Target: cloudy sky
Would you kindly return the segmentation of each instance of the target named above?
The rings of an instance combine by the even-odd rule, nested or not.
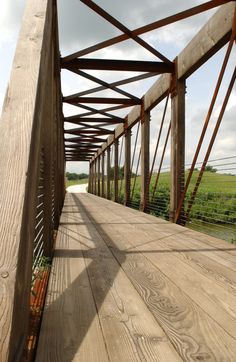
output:
[[[94,13],[78,0],[58,0],[60,35],[60,47],[62,56],[64,56],[119,34],[118,30]],[[187,80],[186,109],[186,163],[190,162],[192,158],[215,84],[225,51],[225,47],[205,65]],[[98,4],[132,30],[146,24],[204,2],[199,0],[178,0],[174,2],[170,0],[125,0],[115,1],[99,0]],[[9,76],[24,7],[26,0],[1,0],[0,25],[0,110],[2,104]],[[207,20],[216,10],[212,10],[203,14],[146,34],[141,37],[172,60],[180,52]],[[236,92],[234,88],[226,113],[211,156],[212,159],[236,155],[235,142],[235,124]],[[113,59],[156,60],[153,56],[131,40],[122,43],[97,52],[88,56]],[[67,71],[62,71],[62,84],[63,94],[67,95],[96,86],[93,82],[87,81]],[[151,144],[150,149],[152,154],[154,149],[162,111],[164,105],[162,103],[152,111],[151,134]],[[219,99],[215,108],[211,126],[208,131],[212,131],[224,93],[235,65],[233,61],[236,55],[234,49]],[[138,84],[134,83],[120,88],[141,97],[153,83],[154,79],[149,79]],[[135,75],[134,73],[107,72],[91,71],[90,73],[109,82]],[[87,171],[87,164],[68,163],[68,171],[82,172]],[[65,116],[81,113],[79,108],[66,105],[64,109]],[[165,133],[168,129],[168,114],[160,147],[163,147]],[[169,159],[169,145],[164,165],[168,167]],[[106,96],[107,92],[100,92],[98,96]],[[125,116],[128,109],[122,111],[120,115]],[[204,152],[201,153],[199,160],[201,160]],[[209,140],[210,132],[205,141]]]

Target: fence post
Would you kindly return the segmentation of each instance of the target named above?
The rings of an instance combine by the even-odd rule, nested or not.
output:
[[[130,189],[131,169],[131,129],[126,129],[125,134],[125,153],[124,172],[124,205],[129,205],[130,201]]]
[[[118,185],[119,167],[119,140],[117,139],[115,139],[114,144],[114,201],[117,202],[118,202]]]
[[[94,194],[97,195],[97,158],[95,158],[94,163]]]
[[[91,186],[92,172],[92,167],[91,166],[92,164],[90,160],[89,167],[89,172],[88,187],[88,192],[91,193]]]
[[[95,163],[93,159],[92,164],[92,182],[91,184],[92,190],[91,189],[93,195],[95,192]]]
[[[97,158],[97,171],[98,175],[97,177],[98,181],[97,186],[97,195],[100,196],[100,154]]]
[[[101,155],[101,159],[102,163],[101,167],[102,169],[102,176],[101,174],[102,178],[101,193],[101,195],[104,199],[105,195],[105,155],[104,150]]]
[[[110,146],[108,146],[107,149],[107,196],[106,194],[108,200],[109,198],[110,200]]]
[[[171,176],[170,199],[170,211],[169,215],[170,221],[174,222],[176,213],[184,186],[184,179],[185,157],[185,83],[186,83],[184,79],[179,80],[177,75],[175,72],[175,77],[172,84],[171,105]],[[177,68],[177,59],[176,61],[176,70]]]
[[[149,193],[147,189],[147,183],[149,179],[149,161],[150,157],[149,153],[150,133],[150,113],[149,111],[145,111],[143,110],[143,106],[142,104],[141,117],[141,191],[140,210],[144,211],[146,203],[148,202],[148,195]]]

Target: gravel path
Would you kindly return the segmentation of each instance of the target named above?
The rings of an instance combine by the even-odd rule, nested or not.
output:
[[[82,184],[80,185],[76,185],[70,186],[67,188],[67,192],[70,193],[86,193],[87,191],[88,184]]]

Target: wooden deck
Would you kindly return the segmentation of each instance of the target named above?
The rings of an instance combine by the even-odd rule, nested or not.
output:
[[[36,362],[73,361],[85,362],[125,361],[236,361],[236,247],[218,239],[204,235],[89,194],[67,194],[60,225],[42,325]]]

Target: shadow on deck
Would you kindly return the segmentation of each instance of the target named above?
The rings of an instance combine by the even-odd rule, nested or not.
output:
[[[67,194],[60,224],[39,342],[36,361],[102,361],[214,361],[235,361],[236,349],[236,280],[235,264],[236,248],[225,242],[142,213],[89,194]]]

